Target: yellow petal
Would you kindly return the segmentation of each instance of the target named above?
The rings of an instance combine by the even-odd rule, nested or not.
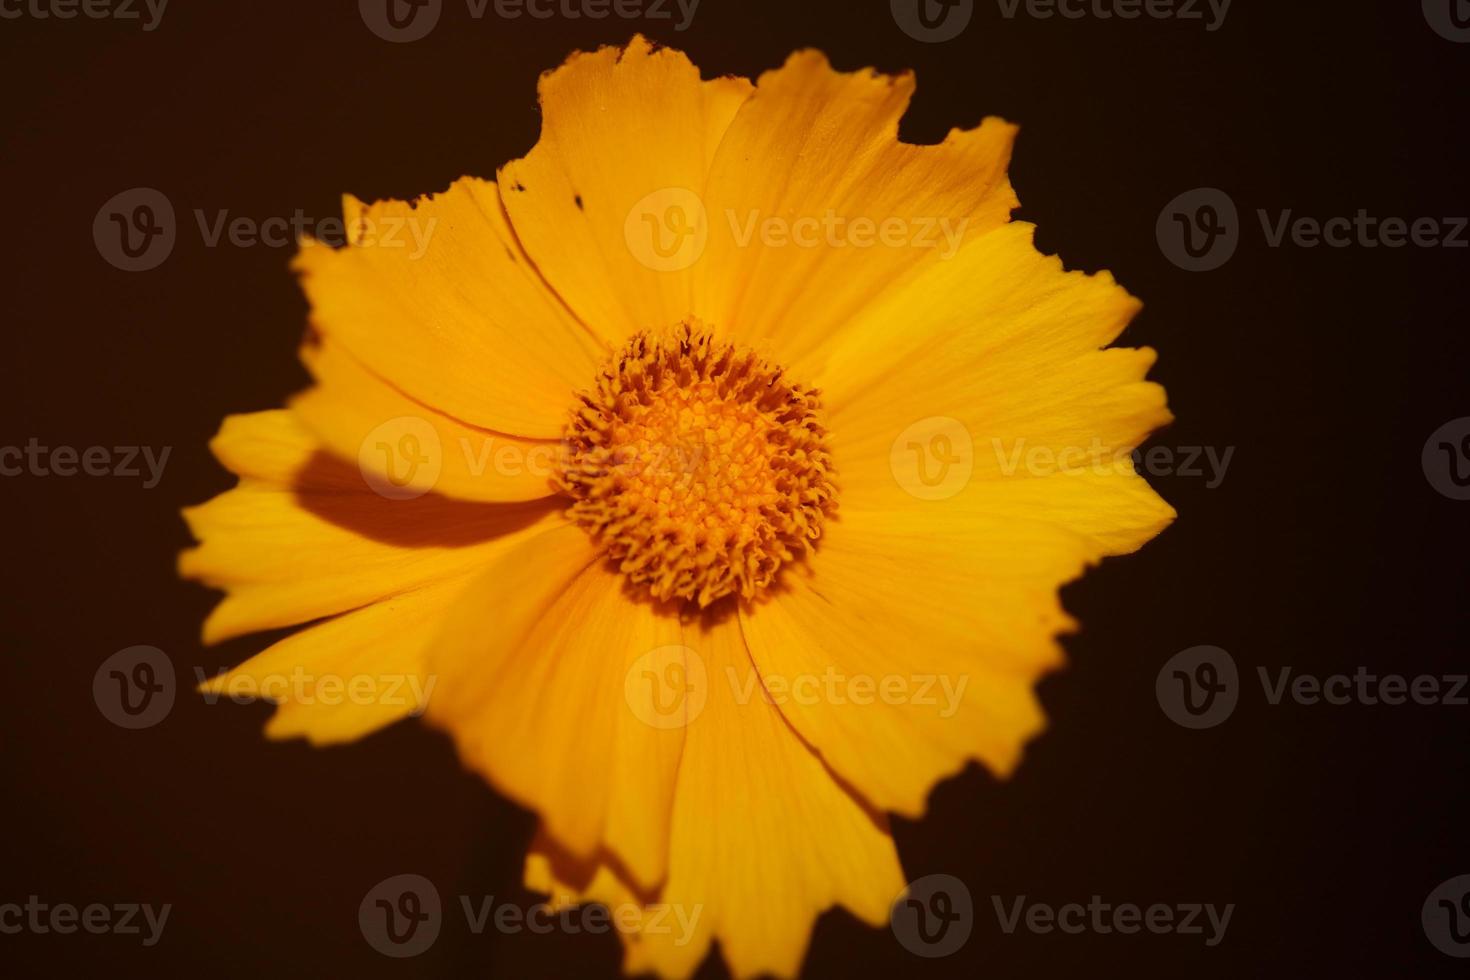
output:
[[[1134,471],[1127,452],[1168,418],[1162,388],[1143,379],[1154,358],[1149,350],[1099,349],[1114,339],[1139,307],[1110,277],[1064,273],[1059,262],[1035,253],[1027,226],[1009,226],[971,242],[952,260],[916,272],[855,319],[835,343],[821,378],[840,493],[837,520],[830,522],[809,570],[792,569],[781,592],[741,613],[747,641],[766,681],[790,691],[779,704],[793,725],[851,785],[875,805],[911,816],[921,816],[932,784],[976,758],[1004,776],[1044,721],[1031,690],[1036,678],[1061,661],[1054,635],[1072,625],[1057,600],[1057,588],[1103,557],[1135,550],[1167,525],[1175,514]],[[803,699],[792,685],[801,682],[819,695]]]
[[[671,793],[683,736],[678,726],[658,725],[625,696],[627,677],[659,649],[679,647],[678,618],[626,595],[624,578],[601,561],[598,550],[583,529],[569,526],[528,540],[487,569],[446,618],[431,664],[442,685],[428,718],[451,733],[464,760],[509,797],[539,812],[549,833],[566,849],[586,858],[604,847],[623,861],[637,882],[652,887],[664,876]]]
[[[1150,349],[1107,348],[1140,307],[1106,272],[1095,276],[1063,271],[1059,260],[1035,252],[1029,227],[1018,223],[975,241],[951,261],[923,271],[857,318],[836,345],[821,378],[844,515],[867,511],[924,513],[941,528],[989,517],[1035,521],[1092,539],[1088,560],[1135,550],[1173,520],[1174,513],[1134,471],[1130,453],[1154,429],[1170,420],[1162,387],[1144,379],[1156,356]]]
[[[628,944],[626,967],[630,973],[651,970],[665,977],[687,977],[697,968],[713,940],[717,940],[732,975],[741,978],[767,973],[788,978],[798,973],[816,916],[838,904],[869,925],[881,925],[904,881],[885,818],[865,809],[833,777],[817,756],[794,734],[777,709],[759,696],[760,685],[733,617],[718,623],[686,624],[683,643],[699,656],[706,678],[702,708],[689,720],[674,802],[668,878],[657,899],[694,922],[691,933],[643,931],[640,943]]]
[[[413,500],[390,500],[368,491],[355,467],[329,456],[288,411],[273,411],[229,418],[213,445],[220,460],[242,477],[239,486],[184,512],[198,545],[179,556],[180,574],[228,592],[204,624],[204,641],[211,643],[255,631],[292,625],[351,610],[437,582],[472,574],[522,535],[562,521],[560,508],[549,501],[512,505],[461,503],[430,494]]]
[[[742,629],[767,690],[791,725],[872,805],[913,818],[922,817],[930,787],[976,758],[1004,776],[1017,764],[1023,744],[1042,729],[1045,720],[1031,689],[1037,677],[1061,660],[1053,635],[1071,625],[1056,597],[1057,586],[1081,573],[1086,543],[1048,527],[987,518],[951,525],[924,519],[924,513],[846,514],[829,526],[810,568],[791,569],[777,595],[741,612]]]
[[[525,158],[505,165],[498,178],[502,198],[522,243],[547,280],[582,320],[613,344],[637,330],[673,325],[691,313],[689,275],[677,249],[686,218],[691,229],[698,220],[697,204],[714,150],[737,108],[749,95],[752,86],[745,79],[725,78],[704,82],[684,53],[655,47],[639,35],[626,46],[575,54],[560,68],[543,76],[538,87],[543,117],[539,141]],[[656,227],[672,206],[676,229]],[[669,249],[671,261],[661,261],[658,250]],[[688,237],[688,250],[694,250],[698,240]]]
[[[291,401],[291,409],[334,454],[362,469],[369,486],[391,499],[406,499],[431,491],[459,499],[495,502],[532,500],[552,494],[550,480],[560,447],[558,442],[530,440],[470,426],[411,399],[374,374],[336,342],[328,339],[304,347],[302,355],[318,384]]]
[[[937,263],[894,287],[855,320],[833,344],[830,358],[814,383],[822,389],[843,489],[843,505],[902,500],[900,467],[913,468],[922,458],[930,476],[937,476],[944,458],[959,457],[946,480],[972,474],[971,484],[1036,474],[1035,453],[1067,454],[1068,468],[1087,470],[1096,458],[1124,464],[1129,451],[1170,418],[1161,387],[1143,379],[1155,360],[1151,349],[1100,349],[1117,337],[1141,305],[1105,273],[1093,276],[1063,271],[1060,260],[1038,254],[1032,245],[1032,226],[1016,223],[973,242],[948,262]]]
[[[351,741],[405,717],[422,715],[434,694],[438,680],[427,669],[428,638],[445,611],[460,594],[470,576],[462,573],[429,586],[404,592],[300,630],[238,666],[206,681],[199,689],[208,697],[242,700],[265,697],[278,705],[264,731],[272,739],[303,737],[317,745]]]
[[[584,386],[606,351],[563,307],[522,252],[505,218],[494,183],[465,177],[443,193],[409,202],[386,201],[368,207],[349,197],[343,202],[350,243],[341,249],[306,241],[296,262],[312,307],[312,323],[320,333],[338,342],[375,373],[417,401],[471,425],[530,438],[555,439],[560,435],[574,390]]]
[[[885,76],[872,71],[837,73],[819,51],[793,53],[783,68],[761,75],[754,96],[738,112],[716,154],[704,198],[710,221],[709,245],[697,270],[696,313],[744,342],[760,345],[769,340],[777,358],[799,375],[809,377],[826,344],[891,282],[914,269],[935,264],[959,242],[972,240],[1007,221],[1016,200],[1005,174],[1016,127],[992,117],[971,131],[953,130],[939,145],[912,145],[898,141],[898,124],[914,89],[913,75]],[[770,220],[787,230],[774,238],[762,232],[761,223]]]

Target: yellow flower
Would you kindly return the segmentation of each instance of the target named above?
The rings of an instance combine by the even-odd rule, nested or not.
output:
[[[1129,452],[1169,417],[1148,349],[1108,348],[1140,307],[1108,274],[1082,275],[1035,251],[1006,174],[1015,127],[995,117],[930,147],[900,143],[897,124],[915,87],[911,76],[834,72],[820,52],[802,51],[759,79],[703,79],[685,56],[639,39],[575,56],[539,82],[544,121],[538,145],[490,181],[468,178],[416,203],[346,201],[347,247],[306,242],[298,260],[315,328],[303,354],[316,383],[285,409],[228,418],[212,448],[240,485],[186,514],[199,545],[181,558],[182,573],[228,592],[204,627],[207,642],[294,624],[304,627],[206,687],[261,692],[279,702],[268,735],[344,742],[417,711],[452,735],[466,764],[541,818],[525,881],[560,900],[672,905],[695,918],[690,930],[623,927],[626,969],[686,977],[717,943],[735,976],[798,971],[816,915],[835,904],[878,926],[905,884],[884,813],[921,817],[930,788],[974,760],[1005,776],[1044,722],[1032,685],[1062,659],[1055,636],[1071,626],[1056,591],[1102,557],[1135,551],[1175,516],[1132,469]],[[414,696],[389,697],[382,679],[397,677]]]

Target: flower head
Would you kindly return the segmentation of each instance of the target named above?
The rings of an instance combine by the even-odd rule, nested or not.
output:
[[[543,127],[537,146],[490,181],[468,178],[416,203],[345,204],[354,240],[339,250],[308,241],[297,261],[312,308],[313,335],[302,352],[315,383],[285,409],[229,418],[213,446],[240,486],[187,513],[199,545],[181,558],[182,572],[228,592],[204,627],[208,641],[286,625],[303,628],[209,685],[217,689],[304,666],[312,677],[402,676],[431,697],[329,702],[298,685],[280,700],[268,734],[342,742],[417,712],[452,735],[465,762],[542,821],[526,867],[526,883],[566,902],[665,903],[694,913],[688,935],[642,923],[623,930],[626,969],[687,977],[716,943],[736,976],[797,971],[816,915],[836,904],[876,926],[905,885],[884,813],[921,817],[931,787],[975,760],[1004,776],[1044,723],[1032,686],[1061,660],[1057,635],[1071,626],[1056,591],[1102,557],[1137,550],[1174,516],[1133,470],[1128,453],[1168,417],[1162,389],[1145,379],[1152,351],[1109,347],[1139,307],[1109,276],[1072,273],[1035,250],[1006,175],[1015,127],[995,118],[926,147],[897,140],[912,77],[835,72],[818,52],[802,51],[759,79],[704,79],[684,55],[641,39],[573,57],[540,81]],[[392,245],[408,223],[426,244],[420,252]]]

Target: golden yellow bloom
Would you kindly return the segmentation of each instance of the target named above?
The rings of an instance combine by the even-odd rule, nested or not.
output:
[[[465,762],[542,821],[525,880],[562,901],[659,902],[700,910],[693,933],[623,930],[627,970],[687,977],[717,941],[735,976],[798,971],[816,915],[835,904],[878,926],[905,884],[884,813],[922,816],[931,787],[975,759],[1004,776],[1044,723],[1032,686],[1061,660],[1056,635],[1071,626],[1056,591],[1102,557],[1136,550],[1174,517],[1132,468],[1127,453],[1169,417],[1162,388],[1144,379],[1153,351],[1108,347],[1140,307],[1108,274],[1081,275],[1036,252],[1006,174],[1015,127],[994,117],[929,147],[897,140],[913,78],[833,71],[820,52],[802,51],[759,79],[703,79],[685,56],[638,39],[574,57],[539,83],[544,122],[538,145],[490,181],[468,178],[416,203],[344,204],[354,239],[343,249],[307,242],[298,260],[315,327],[303,355],[316,383],[282,410],[229,418],[212,446],[240,486],[186,514],[199,545],[181,558],[182,572],[228,592],[205,626],[206,641],[309,623],[209,686],[217,690],[294,671],[316,678],[402,675],[428,691],[427,720],[451,733]],[[283,689],[267,734],[327,743],[353,739],[421,708],[412,698],[316,698]]]

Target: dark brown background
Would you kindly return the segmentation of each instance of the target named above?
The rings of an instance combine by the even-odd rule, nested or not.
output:
[[[215,596],[174,578],[173,557],[188,541],[177,511],[230,485],[204,446],[224,414],[273,406],[305,382],[294,355],[306,312],[282,248],[204,248],[189,213],[196,208],[252,217],[337,215],[338,195],[411,197],[523,154],[537,138],[536,76],[575,48],[625,40],[635,29],[686,49],[706,73],[759,73],[806,44],[824,48],[839,67],[916,68],[920,87],[904,135],[925,142],[997,112],[1023,124],[1012,176],[1045,249],[1084,269],[1109,268],[1148,305],[1126,339],[1155,347],[1178,421],[1157,444],[1237,448],[1222,486],[1179,475],[1154,479],[1182,518],[1142,554],[1108,563],[1064,594],[1086,631],[1067,642],[1072,666],[1041,687],[1053,724],[1008,785],[974,770],[938,789],[926,822],[896,826],[908,874],[953,873],[969,883],[979,914],[970,944],[948,960],[926,961],[835,913],[814,934],[807,975],[1436,976],[1465,969],[1429,946],[1419,926],[1420,903],[1439,881],[1470,871],[1464,753],[1468,708],[1266,706],[1254,667],[1444,673],[1466,670],[1467,504],[1434,493],[1420,469],[1420,446],[1439,424],[1470,413],[1466,384],[1467,251],[1266,248],[1253,209],[1312,215],[1466,215],[1465,93],[1470,50],[1431,33],[1416,2],[1311,4],[1237,0],[1216,33],[1195,22],[1004,19],[990,0],[956,41],[920,45],[896,29],[885,0],[704,0],[688,32],[646,21],[472,20],[451,0],[436,32],[417,44],[389,45],[365,29],[353,0],[173,0],[156,32],[112,21],[0,20],[5,328],[2,444],[173,446],[161,486],[107,478],[5,478],[3,831],[0,835],[0,900],[172,902],[174,911],[158,947],[120,936],[0,936],[0,973],[101,975],[612,976],[619,952],[612,936],[469,935],[452,904],[459,892],[527,903],[516,881],[532,820],[460,769],[446,740],[412,723],[328,752],[262,740],[263,706],[205,705],[184,693],[165,723],[138,733],[112,727],[91,701],[92,672],[112,652],[137,643],[163,647],[184,676],[241,660],[266,642],[258,637],[203,650],[196,632]],[[1002,934],[988,897],[1023,895],[1042,901],[1235,902],[1225,943],[1207,950],[1198,937]],[[375,881],[404,871],[429,876],[452,907],[441,940],[419,960],[391,961],[370,950],[356,928],[356,904]],[[1221,728],[1191,733],[1169,723],[1154,700],[1154,674],[1173,652],[1203,642],[1230,649],[1248,680],[1241,707]],[[1223,270],[1196,275],[1174,268],[1155,245],[1154,218],[1175,194],[1200,185],[1226,189],[1247,220],[1243,245]],[[162,268],[132,275],[106,265],[92,244],[92,217],[112,194],[139,185],[161,189],[180,212],[180,243]]]

